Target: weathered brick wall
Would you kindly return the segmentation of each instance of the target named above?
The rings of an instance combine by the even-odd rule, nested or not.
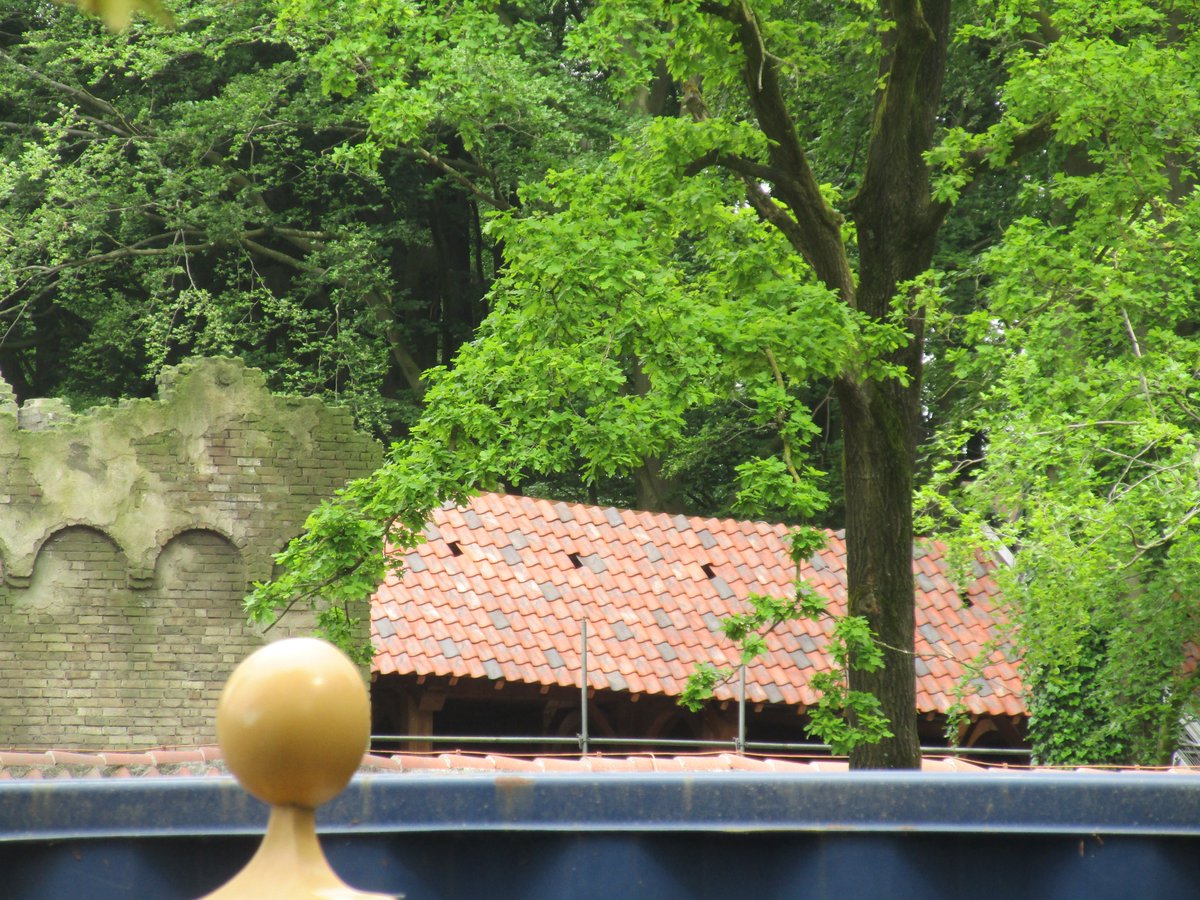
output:
[[[355,431],[348,413],[313,400],[276,397],[266,391],[261,374],[232,359],[193,361],[165,373],[157,400],[136,401],[74,417],[57,404],[37,400],[17,410],[0,382],[0,688],[0,747],[114,749],[213,742],[213,710],[223,682],[236,663],[265,639],[245,621],[241,603],[251,581],[270,576],[271,558],[301,526],[307,512],[350,478],[367,473],[380,461],[379,445]],[[309,631],[312,620],[292,612],[267,638]]]

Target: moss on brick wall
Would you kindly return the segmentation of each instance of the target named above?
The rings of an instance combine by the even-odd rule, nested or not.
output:
[[[269,578],[273,556],[300,528],[309,511],[349,479],[368,473],[380,462],[381,450],[373,440],[355,430],[348,412],[315,400],[274,396],[266,390],[262,374],[233,359],[194,360],[163,373],[158,397],[72,415],[59,404],[31,400],[17,411],[0,380],[0,689],[0,747],[118,748],[213,742],[212,711],[221,686],[234,665],[264,639],[245,622],[241,602],[251,580]],[[304,632],[310,623],[299,617],[286,623],[287,633]]]

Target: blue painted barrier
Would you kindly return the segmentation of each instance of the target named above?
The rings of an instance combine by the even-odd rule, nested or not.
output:
[[[881,772],[813,775],[709,774],[495,775],[361,775],[317,816],[323,844],[334,869],[355,888],[405,894],[409,900],[492,897],[525,900],[816,898],[1168,898],[1200,896],[1200,777],[1151,774],[944,774]],[[175,778],[0,782],[0,898],[170,898],[198,896],[225,881],[250,858],[265,827],[267,810],[227,778]]]

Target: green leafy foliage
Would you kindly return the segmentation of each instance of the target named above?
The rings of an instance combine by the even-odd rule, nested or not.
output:
[[[409,398],[385,387],[391,378],[387,325],[406,303],[389,256],[419,238],[403,221],[381,222],[377,210],[404,210],[407,199],[341,177],[323,151],[346,121],[317,92],[289,48],[268,33],[262,4],[176,3],[180,26],[171,31],[137,22],[122,34],[108,35],[72,10],[9,6],[0,66],[3,160],[0,178],[10,188],[0,215],[0,309],[7,323],[0,345],[0,365],[21,396],[61,395],[79,406],[150,391],[160,368],[193,354],[237,354],[268,371],[276,389],[322,394],[351,403],[362,422],[386,434],[405,416]]]
[[[928,477],[928,525],[957,533],[963,548],[1001,542],[1015,554],[1001,578],[1024,656],[1039,751],[1047,760],[1091,757],[1106,745],[1120,759],[1161,759],[1193,701],[1197,493],[1196,299],[1197,13],[1188,3],[997,0],[910,3],[598,1],[588,4],[245,2],[230,6],[183,0],[174,33],[134,24],[115,37],[73,12],[31,3],[6,16],[0,70],[4,134],[0,219],[0,365],[22,393],[62,393],[79,402],[146,389],[157,366],[193,351],[239,352],[289,388],[341,395],[381,433],[410,435],[378,474],[346,489],[280,557],[282,575],[249,598],[253,614],[268,619],[301,597],[329,608],[335,634],[351,599],[382,572],[387,547],[411,546],[429,509],[479,486],[558,485],[590,495],[631,496],[661,508],[702,502],[710,509],[811,525],[845,497],[853,559],[879,552],[867,522],[888,521],[892,551],[910,546],[908,493],[915,471]],[[838,671],[820,679],[824,738],[845,749],[890,727],[840,672],[908,681],[909,634],[870,640],[871,623],[853,615],[831,630]],[[751,654],[780,616],[824,614],[800,584],[792,601],[759,598],[727,627]],[[912,600],[906,571],[870,585],[851,577],[851,609],[902,608]],[[917,470],[911,447],[936,430]],[[705,670],[696,698],[725,674]]]
[[[963,522],[976,535],[1016,547],[1015,568],[1001,572],[1005,593],[1016,610],[1030,680],[1033,735],[1044,758],[1053,761],[1161,761],[1169,752],[1180,713],[1191,705],[1185,651],[1197,633],[1196,608],[1188,587],[1199,563],[1192,523],[1198,510],[1194,375],[1200,363],[1193,334],[1195,279],[1189,268],[1174,266],[1162,243],[1171,243],[1196,204],[1189,198],[1165,220],[1130,225],[1118,252],[1078,243],[1082,229],[1069,235],[1026,220],[1013,228],[1005,251],[992,259],[1005,273],[996,279],[990,321],[977,323],[989,352],[959,364],[965,371],[985,367],[991,386],[969,428],[987,433],[987,462],[965,488]],[[1096,755],[1107,740],[1108,753]]]
[[[444,501],[467,502],[466,484],[489,485],[488,477],[442,447],[419,441],[394,446],[389,464],[367,478],[354,480],[311,514],[305,526],[305,538],[292,540],[275,558],[281,574],[269,582],[257,583],[243,604],[250,620],[269,625],[299,603],[317,611],[321,633],[357,659],[370,659],[370,646],[358,644],[351,609],[374,591],[388,570],[402,576],[401,552],[423,542],[422,530],[432,510]]]
[[[320,78],[324,92],[343,99],[346,107],[365,129],[358,141],[338,148],[336,156],[344,164],[371,174],[377,172],[379,161],[396,147],[409,147],[489,207],[508,208],[513,185],[540,179],[547,169],[605,147],[616,124],[613,109],[596,85],[565,70],[559,51],[564,33],[573,24],[565,11],[553,4],[525,3],[501,7],[491,2],[400,2],[348,4],[326,0],[278,0],[278,24]],[[463,153],[470,164],[459,165]]]
[[[350,405],[361,423],[383,437],[403,435],[421,400],[423,370],[448,361],[483,316],[483,297],[494,271],[496,247],[480,232],[481,209],[511,204],[517,178],[537,177],[550,162],[577,155],[584,141],[604,142],[608,131],[594,121],[606,108],[596,91],[555,68],[549,41],[529,38],[534,28],[480,7],[470,25],[487,45],[508,34],[495,59],[521,48],[523,69],[505,74],[502,85],[536,87],[540,95],[515,98],[517,105],[547,110],[546,117],[478,130],[459,110],[407,104],[404,130],[378,133],[369,102],[328,85],[331,22],[314,4],[280,22],[273,3],[179,0],[174,30],[139,21],[112,35],[74,9],[23,3],[6,5],[0,48],[0,181],[7,193],[0,217],[0,365],[20,397],[59,395],[80,406],[152,391],[159,368],[193,354],[235,354],[268,372],[274,389],[327,396]],[[477,78],[478,54],[443,58],[435,49],[448,38],[430,23],[403,15],[407,30],[387,40],[442,61],[442,73],[377,71],[372,79],[411,77],[413,91],[466,100],[453,83],[433,90],[431,78]],[[357,5],[363,17],[379,8]],[[364,153],[371,166],[352,163]]]
[[[825,649],[832,669],[815,673],[808,684],[818,695],[818,703],[808,710],[807,733],[830,745],[833,753],[846,755],[859,745],[873,743],[891,736],[887,718],[874,694],[849,688],[849,667],[853,665],[867,671],[878,671],[884,664],[883,655],[867,620],[857,616],[834,616],[827,611],[827,599],[807,584],[799,574],[800,564],[824,545],[824,536],[817,529],[797,529],[789,535],[790,550],[797,569],[791,596],[779,597],[752,593],[746,598],[747,611],[722,619],[721,633],[738,647],[743,666],[767,652],[770,633],[787,622],[832,620]],[[702,708],[718,687],[732,680],[735,671],[702,662],[689,677],[678,703],[694,712]]]
[[[917,412],[923,305],[915,280],[928,265],[924,238],[912,237],[912,259],[863,258],[864,300],[857,297],[858,240],[894,230],[883,186],[921,185],[920,156],[912,156],[890,177],[865,168],[867,142],[907,147],[929,136],[900,134],[926,114],[875,116],[871,104],[894,89],[878,68],[894,47],[917,47],[922,33],[912,14],[879,17],[860,4],[711,4],[599,2],[568,27],[547,32],[569,49],[565,67],[581,82],[604,81],[629,110],[682,115],[633,116],[604,157],[553,168],[542,181],[527,181],[514,203],[489,221],[486,234],[504,249],[503,277],[492,290],[490,314],[452,363],[429,372],[426,410],[408,445],[375,481],[373,489],[386,496],[409,477],[432,477],[422,466],[430,447],[449,448],[444,487],[542,481],[571,470],[594,491],[620,476],[679,475],[697,455],[697,437],[721,433],[704,422],[710,410],[735,412],[755,439],[741,444],[741,458],[723,460],[733,510],[806,524],[819,514],[828,497],[815,446],[829,431],[816,417],[833,384],[868,416],[854,419],[904,457],[902,430]],[[327,89],[363,103],[374,147],[411,139],[409,120],[482,122],[477,113],[519,95],[527,108],[543,73],[524,70],[527,44],[513,47],[507,32],[487,42],[503,49],[503,67],[476,40],[495,25],[477,6],[358,9],[316,7],[287,9],[304,28],[328,28]],[[871,626],[853,616],[836,633],[838,666],[866,673],[880,670],[863,638]],[[869,702],[846,688],[825,707],[858,735],[885,735]],[[462,47],[484,62],[480,86],[441,77],[440,67]],[[502,132],[473,126],[464,138],[478,155],[499,160]],[[415,22],[445,45],[433,56],[394,40]],[[888,486],[902,485],[890,514],[907,524],[907,459]],[[751,621],[730,624],[751,655],[763,645]],[[906,80],[880,109],[920,102]],[[912,603],[911,581],[888,585],[888,603]],[[917,744],[906,720],[906,743],[893,764],[912,765]],[[899,220],[936,219],[928,196]],[[903,647],[912,635],[896,634],[895,678],[905,681]],[[298,590],[312,580],[290,568],[279,583]],[[760,599],[755,616],[764,624],[783,612]],[[521,70],[524,86],[489,80],[493,74]],[[799,609],[817,612],[811,593],[799,591]],[[349,163],[373,168],[371,147]],[[901,526],[891,538],[907,549],[911,538]],[[505,14],[521,22],[529,9],[517,6]],[[872,553],[856,532],[854,553]],[[845,732],[831,736],[841,747],[853,743]],[[855,583],[851,603],[861,603],[864,587]]]
[[[877,742],[892,736],[888,717],[884,713],[877,697],[869,692],[851,690],[840,673],[817,673],[809,684],[819,695],[816,706],[809,710],[810,723],[807,728],[811,734],[830,746],[833,754],[850,755],[858,746]]]
[[[735,673],[730,668],[719,668],[708,662],[701,662],[695,668],[685,684],[678,701],[681,706],[693,711],[700,711],[712,696],[717,687],[733,678]]]
[[[1195,132],[1197,61],[1195,10],[1126,1],[1112,4],[1059,3],[1043,15],[1016,18],[1016,4],[995,4],[1008,13],[978,33],[1012,39],[1021,27],[1049,38],[1043,45],[1028,44],[1010,54],[1005,117],[988,138],[997,148],[1024,123],[1048,121],[1054,138],[1048,151],[1064,160],[1062,167],[1029,178],[1019,199],[1024,213],[975,267],[987,306],[945,322],[971,351],[946,355],[960,381],[974,386],[973,400],[946,435],[938,475],[925,499],[970,543],[1012,548],[1012,564],[997,572],[1013,614],[1029,692],[1030,732],[1038,758],[1050,763],[1161,763],[1169,760],[1182,717],[1196,714],[1194,675],[1189,659],[1199,635],[1194,583],[1200,561],[1194,522],[1200,510],[1196,376],[1200,369],[1195,237],[1198,209],[1194,165],[1200,145]],[[983,461],[952,458],[972,435],[982,435]]]

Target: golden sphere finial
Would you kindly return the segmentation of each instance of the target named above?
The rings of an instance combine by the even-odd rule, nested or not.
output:
[[[370,723],[369,699],[361,677],[351,661],[333,645],[313,638],[292,638],[266,645],[244,660],[231,674],[218,703],[216,732],[226,764],[248,792],[269,804],[315,808],[333,798],[347,785],[369,743]]]
[[[236,877],[212,894],[210,898],[335,898],[374,898],[382,900],[388,895],[362,893],[346,886],[330,868],[320,848],[315,831],[315,808],[336,796],[354,775],[369,744],[370,720],[369,698],[361,676],[351,661],[331,644],[312,638],[292,638],[269,644],[245,659],[230,676],[218,702],[216,731],[224,760],[245,790],[272,806],[267,833],[254,858]]]

